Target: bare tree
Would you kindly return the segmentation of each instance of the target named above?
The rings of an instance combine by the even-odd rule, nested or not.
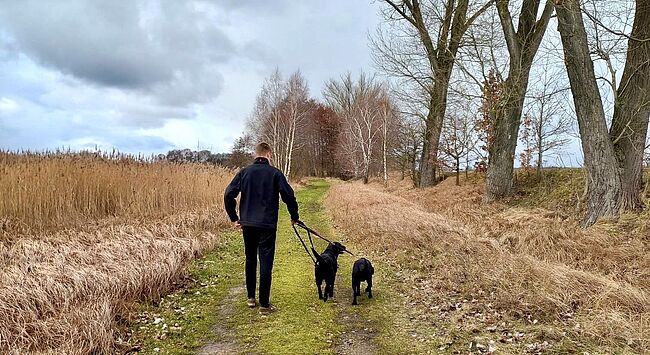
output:
[[[414,186],[419,186],[418,179],[418,164],[421,153],[423,125],[423,120],[418,117],[410,116],[403,116],[398,127],[397,142],[395,149],[395,153],[400,170],[402,180],[406,177],[408,171],[408,176],[413,182]]]
[[[503,82],[503,99],[500,109],[496,110],[494,125],[494,141],[489,150],[490,155],[486,183],[485,202],[491,202],[507,195],[511,192],[514,162],[518,134],[531,67],[547,27],[553,11],[553,0],[547,0],[539,18],[540,0],[523,0],[520,9],[517,28],[515,27],[509,7],[510,0],[497,0],[496,4],[510,58],[508,78]]]
[[[519,139],[524,145],[523,150],[520,154],[520,161],[521,167],[528,175],[532,166],[533,157],[535,150],[533,142],[534,132],[532,117],[528,113],[523,116],[522,121],[523,129],[520,130],[519,135]]]
[[[596,80],[593,63],[591,58],[579,0],[565,0],[555,4],[555,8],[558,18],[558,28],[562,40],[565,62],[573,96],[580,132],[587,176],[586,196],[587,200],[587,213],[583,221],[584,226],[592,225],[602,216],[618,216],[620,209],[621,185],[621,177],[617,167],[617,163],[613,144],[609,136],[600,94]]]
[[[383,117],[382,102],[388,99],[385,87],[362,73],[356,82],[348,72],[340,81],[334,80],[327,81],[324,93],[325,99],[342,120],[341,135],[342,154],[346,159],[352,173],[356,177],[361,177],[365,183],[369,181],[371,165],[373,161],[374,150],[381,138]]]
[[[249,132],[253,132],[255,140],[264,141],[271,145],[272,150],[276,153],[276,166],[283,167],[283,155],[277,154],[282,146],[281,128],[282,122],[282,103],[286,96],[286,85],[277,67],[268,79],[265,80],[259,94],[258,94],[253,112],[247,123]]]
[[[558,78],[561,74],[550,67],[547,62],[541,69],[538,78],[538,83],[527,96],[531,102],[526,113],[530,119],[531,141],[534,147],[533,151],[536,155],[536,174],[538,178],[542,178],[542,169],[544,162],[544,157],[558,150],[570,142],[569,134],[572,130],[572,118],[566,108],[568,104],[566,94],[568,90]]]
[[[340,125],[340,119],[333,110],[318,102],[311,100],[309,104],[309,108],[308,115],[300,127],[298,141],[294,155],[294,166],[297,168],[292,168],[296,175],[301,176],[317,176],[321,177],[330,176],[338,176],[339,172],[338,160],[335,155],[338,148]]]
[[[257,98],[256,105],[248,123],[249,130],[255,134],[258,141],[267,141],[271,146],[274,153],[274,164],[288,177],[291,173],[293,154],[297,144],[296,133],[307,115],[309,108],[309,96],[306,82],[298,70],[285,82],[277,68],[272,75],[265,81]]]
[[[306,118],[310,108],[308,103],[309,99],[308,89],[306,82],[299,71],[291,75],[286,85],[286,97],[283,103],[283,125],[282,130],[286,136],[284,140],[286,145],[282,150],[284,156],[283,158],[284,164],[282,170],[288,177],[291,173],[294,149],[296,148],[296,131]]]
[[[373,42],[377,65],[389,74],[409,82],[419,88],[418,92],[425,93],[426,101],[426,121],[420,166],[420,187],[432,186],[435,182],[435,170],[437,163],[438,150],[443,121],[445,116],[450,79],[456,57],[464,36],[469,27],[495,0],[480,3],[477,9],[470,11],[470,2],[466,0],[431,0],[427,1],[411,0],[392,1],[384,0],[388,8],[383,12],[385,20],[392,24],[393,40],[379,32]]]
[[[453,162],[453,167],[456,177],[456,185],[460,186],[460,171],[461,163],[464,159],[465,166],[469,167],[469,156],[474,149],[478,142],[476,126],[476,117],[472,115],[466,110],[457,110],[455,114],[450,114],[446,120],[443,129],[441,143],[441,152]]]
[[[628,39],[627,57],[622,77],[615,96],[614,114],[610,131],[610,137],[613,142],[618,166],[621,171],[622,195],[621,206],[625,209],[639,209],[643,206],[639,193],[642,187],[642,171],[645,145],[650,114],[650,0],[637,0],[633,27]]]
[[[396,130],[399,125],[399,113],[392,100],[387,89],[384,88],[379,106],[381,119],[381,137],[382,171],[384,186],[388,187],[388,171],[389,167],[388,163],[389,155],[389,150],[397,137]]]

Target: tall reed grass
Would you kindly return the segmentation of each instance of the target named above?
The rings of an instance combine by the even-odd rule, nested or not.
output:
[[[231,172],[225,169],[193,164],[177,164],[160,161],[156,162],[145,159],[115,154],[81,153],[76,154],[52,153],[37,153],[19,154],[0,151],[0,215],[16,224],[20,224],[39,229],[54,227],[67,227],[106,217],[149,218],[158,217],[198,207],[204,207],[221,203],[221,191],[231,176]]]
[[[178,165],[119,155],[49,153],[45,154],[23,154],[0,152],[0,353],[19,354],[103,354],[124,352],[116,344],[132,304],[140,300],[155,299],[168,292],[183,275],[188,263],[218,243],[220,233],[228,222],[222,207],[222,194],[233,173],[221,168],[188,164]]]

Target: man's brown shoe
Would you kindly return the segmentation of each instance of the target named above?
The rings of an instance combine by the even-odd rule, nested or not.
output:
[[[260,306],[259,311],[260,315],[265,316],[266,316],[276,311],[276,309],[273,305],[269,305],[266,307]]]
[[[249,298],[247,301],[247,306],[250,308],[255,308],[257,305],[255,298]]]

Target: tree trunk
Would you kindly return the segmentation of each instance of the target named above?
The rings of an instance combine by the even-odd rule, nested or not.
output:
[[[363,183],[366,184],[369,182],[369,170],[368,168],[364,168],[363,177]]]
[[[429,111],[427,115],[424,142],[420,166],[420,188],[433,186],[436,182],[435,176],[437,163],[438,150],[443,123],[446,110],[448,89],[449,84],[452,61],[447,64],[449,68],[444,70],[441,69],[442,73],[435,82],[433,92],[430,99]]]
[[[637,0],[633,27],[628,44],[627,58],[622,78],[618,89],[610,135],[613,142],[622,182],[622,208],[628,210],[637,210],[643,207],[639,194],[642,187],[643,158],[650,111],[650,0]]]
[[[583,21],[579,0],[565,0],[556,2],[555,7],[558,19],[558,28],[562,40],[565,62],[575,105],[584,156],[584,161],[587,172],[587,213],[583,220],[583,226],[589,226],[593,224],[601,217],[617,217],[620,211],[621,185],[621,180],[617,165],[613,144],[609,136],[600,94],[594,72],[593,63],[590,56],[586,33]]]
[[[411,167],[410,168],[411,172],[411,176],[413,180],[413,186],[418,188],[419,184],[419,179],[417,162],[418,162],[417,152],[417,148],[415,146],[414,149],[411,155],[410,160]]]
[[[460,186],[460,159],[458,158],[456,158],[456,186]]]
[[[387,123],[384,123],[384,127],[383,130],[384,135],[382,144],[383,162],[383,174],[384,186],[386,187],[388,186],[388,182],[387,161],[387,126],[386,128]]]
[[[521,121],[521,115],[523,110],[524,96],[525,91],[528,82],[529,70],[515,74],[512,69],[509,77],[504,83],[504,91],[509,100],[502,110],[497,110],[494,131],[494,139],[490,147],[489,152],[490,160],[487,172],[486,181],[486,192],[484,196],[484,202],[492,202],[500,198],[507,196],[511,191],[513,180],[513,172],[518,133]]]
[[[539,121],[536,126],[537,142],[537,147],[536,147],[538,155],[537,162],[537,173],[536,171],[538,181],[541,181],[542,177],[543,157],[544,150],[543,147],[543,122],[544,118],[543,117],[543,113],[540,113]],[[542,112],[544,111],[544,106],[542,106]]]
[[[510,65],[508,77],[504,82],[503,91],[505,96],[502,109],[496,111],[494,131],[494,140],[490,146],[489,153],[489,162],[486,180],[486,191],[483,200],[488,203],[509,195],[512,190],[514,161],[516,150],[522,110],[529,79],[531,66],[549,22],[553,9],[552,0],[547,0],[541,16],[537,21],[537,14],[539,10],[539,0],[524,0],[521,7],[518,28],[516,32],[508,6],[508,0],[497,0],[497,7],[504,35],[510,56]]]
[[[543,152],[541,148],[542,147],[538,147],[538,159],[536,169],[536,175],[538,180],[541,181],[542,173],[542,164]]]

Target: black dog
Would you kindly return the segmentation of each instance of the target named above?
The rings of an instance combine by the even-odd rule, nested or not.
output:
[[[330,243],[323,253],[319,255],[312,247],[312,251],[317,260],[317,264],[315,266],[315,276],[316,284],[318,288],[319,298],[327,301],[328,297],[333,297],[334,285],[338,264],[337,262],[338,256],[346,251],[346,247],[338,242]],[[323,281],[325,281],[325,293],[323,294],[321,287]]]
[[[368,298],[372,298],[372,276],[374,273],[374,269],[370,261],[364,258],[360,258],[354,263],[352,273],[353,305],[357,305],[357,297],[361,295],[361,282],[366,281],[367,283],[367,287],[365,291],[368,292]]]

